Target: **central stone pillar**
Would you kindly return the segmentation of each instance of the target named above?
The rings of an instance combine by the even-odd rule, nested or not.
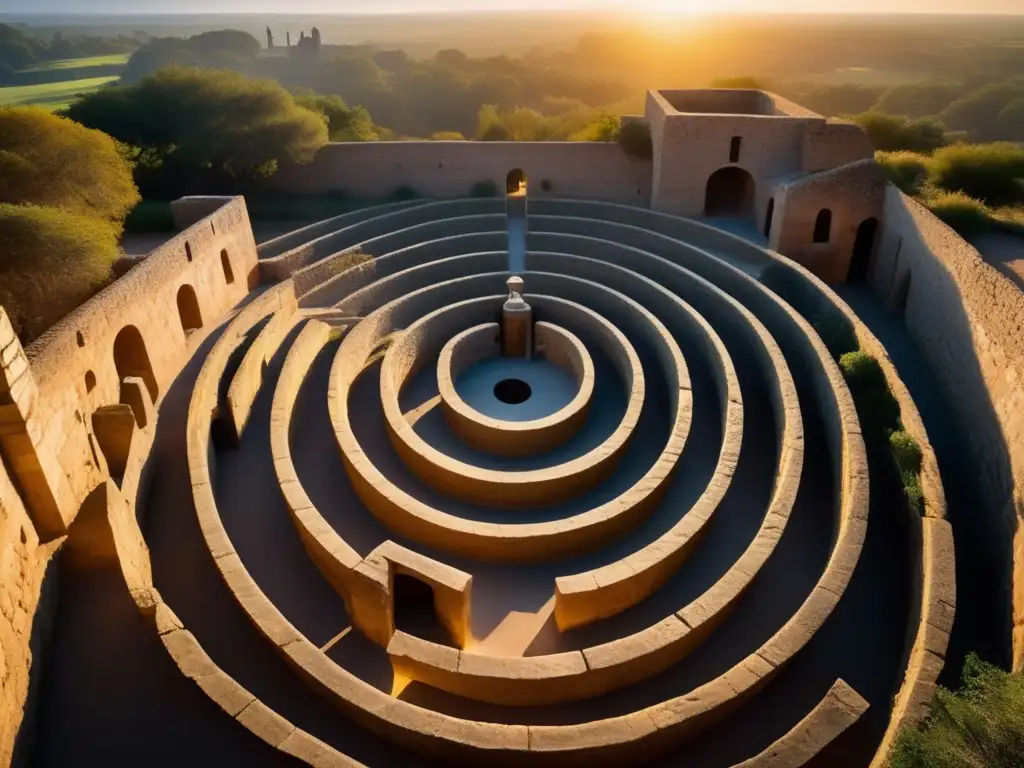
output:
[[[526,303],[521,294],[524,284],[522,278],[518,276],[512,276],[507,280],[506,284],[509,289],[509,296],[502,307],[502,355],[506,357],[521,357],[530,358],[532,351],[532,308]]]

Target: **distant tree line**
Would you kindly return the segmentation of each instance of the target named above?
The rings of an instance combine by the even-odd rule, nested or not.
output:
[[[118,37],[66,36],[56,33],[48,42],[27,34],[15,27],[7,24],[0,24],[0,84],[4,83],[14,72],[51,61],[97,56],[127,53],[138,47],[140,41],[135,38],[122,36]]]
[[[617,82],[574,76],[556,68],[533,65],[524,59],[502,56],[471,58],[456,49],[441,50],[431,59],[415,60],[401,50],[381,50],[371,46],[321,46],[318,57],[287,56],[282,46],[263,51],[258,40],[245,32],[228,30],[181,38],[158,38],[141,47],[132,56],[122,75],[125,83],[134,84],[163,67],[173,66],[230,69],[250,77],[273,79],[293,91],[338,95],[346,104],[363,106],[378,126],[385,127],[384,137],[428,138],[440,132],[472,137],[478,133],[481,108],[489,104],[501,115],[512,115],[518,110],[531,110],[539,115],[561,118],[562,125],[528,129],[533,135],[568,138],[602,116],[601,110],[621,113],[623,100],[638,95]],[[510,126],[531,119],[525,112],[511,118]]]

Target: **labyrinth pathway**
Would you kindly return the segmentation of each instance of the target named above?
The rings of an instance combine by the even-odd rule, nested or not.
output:
[[[247,765],[503,765],[868,766],[892,732],[921,663],[908,649],[918,628],[900,478],[870,465],[852,397],[838,366],[808,319],[773,290],[781,271],[826,302],[835,295],[793,263],[710,224],[614,204],[548,199],[530,203],[524,264],[511,266],[504,200],[418,201],[362,210],[296,231],[260,246],[260,274],[271,281],[210,335],[161,403],[152,494],[142,527],[152,558],[152,620],[169,657],[137,663],[148,686],[196,682],[211,751],[245,737]],[[114,714],[83,704],[70,691],[64,707],[88,726]],[[170,718],[187,705],[164,702]]]

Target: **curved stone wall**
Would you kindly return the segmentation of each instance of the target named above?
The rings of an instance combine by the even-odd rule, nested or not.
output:
[[[179,668],[231,718],[268,745],[313,765],[386,764],[615,765],[639,761],[804,765],[834,741],[857,764],[881,763],[898,727],[916,718],[941,669],[954,611],[952,544],[936,462],[909,393],[883,359],[908,429],[924,447],[926,515],[911,531],[920,543],[913,575],[887,582],[890,600],[877,601],[877,583],[891,574],[878,549],[893,530],[877,513],[903,501],[902,489],[871,475],[854,403],[836,362],[811,324],[811,303],[851,322],[862,349],[883,351],[844,303],[803,267],[706,224],[612,203],[544,199],[531,203],[524,295],[533,312],[535,357],[516,361],[501,357],[501,308],[506,296],[505,220],[496,201],[461,200],[380,207],[321,222],[263,248],[262,277],[292,276],[252,298],[204,351],[184,425],[190,491],[199,530],[223,592],[246,620],[233,630],[272,650],[278,667],[247,669],[245,687],[203,625],[187,629],[156,594],[140,588],[137,601]],[[565,395],[537,405],[540,416],[505,420],[467,396],[468,382],[488,365],[549,366],[570,383]],[[164,373],[142,370],[130,354],[119,368],[125,401],[101,420],[101,438],[134,494],[146,457],[119,446],[115,426],[138,418],[154,429]],[[315,701],[334,704],[346,734],[345,741],[314,707],[279,708],[282,675]],[[113,561],[146,565],[131,537],[116,543]],[[800,287],[799,301],[775,291],[779,269]]]

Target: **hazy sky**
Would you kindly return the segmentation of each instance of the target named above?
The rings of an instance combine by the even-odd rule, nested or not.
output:
[[[523,9],[553,10],[557,8],[615,10],[625,12],[667,13],[747,11],[766,12],[827,12],[1024,13],[1024,0],[827,0],[673,0],[517,0],[177,0],[173,2],[166,0],[1,0],[0,13],[25,14],[50,13],[226,13],[369,13],[440,10],[445,11]]]

